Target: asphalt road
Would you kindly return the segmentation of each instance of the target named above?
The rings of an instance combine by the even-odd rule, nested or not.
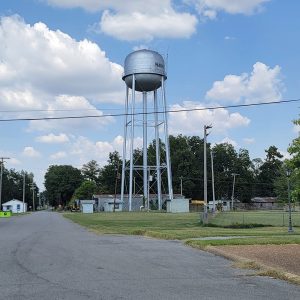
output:
[[[282,281],[264,277],[248,276],[249,271],[235,269],[231,267],[231,262],[215,255],[187,247],[176,241],[165,241],[133,236],[101,236],[91,233],[56,213],[48,212],[39,212],[29,215],[21,216],[8,219],[0,219],[0,299],[31,299],[68,299],[72,300],[83,299],[223,299],[300,299],[300,288]]]

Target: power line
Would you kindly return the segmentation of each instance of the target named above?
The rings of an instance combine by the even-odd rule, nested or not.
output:
[[[195,111],[216,110],[220,109],[237,108],[246,107],[259,106],[275,104],[291,103],[300,101],[300,99],[290,99],[286,100],[267,102],[254,103],[246,104],[242,104],[222,106],[217,106],[201,108],[194,108],[178,109],[174,110],[174,109],[166,111],[167,113],[190,112]],[[118,117],[125,116],[129,116],[133,115],[130,113],[124,114],[126,113],[120,113],[116,114],[112,114],[92,115],[72,116],[52,117],[27,118],[16,118],[4,119],[0,119],[0,122],[5,122],[26,121],[33,121],[52,120],[75,119],[80,119],[95,118]],[[134,113],[135,116],[140,115],[151,115],[156,112],[152,111],[150,112],[144,112]],[[158,114],[163,114],[164,111],[157,111]]]

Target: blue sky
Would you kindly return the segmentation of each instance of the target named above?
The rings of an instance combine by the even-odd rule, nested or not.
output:
[[[127,54],[136,49],[146,48],[158,51],[168,60],[167,100],[169,107],[173,109],[266,102],[300,98],[298,90],[300,83],[299,36],[300,20],[299,16],[300,2],[295,0],[286,1],[274,0],[150,0],[146,1],[101,0],[5,0],[0,2],[0,119],[94,114],[119,113],[124,112],[125,86],[121,79],[123,62]],[[1,122],[0,155],[11,157],[5,166],[19,170],[24,169],[35,174],[35,179],[41,189],[45,172],[50,164],[71,164],[78,167],[92,159],[97,160],[101,165],[105,164],[110,151],[122,149],[123,119],[112,117],[72,121]],[[227,141],[239,148],[249,149],[251,158],[265,157],[264,149],[275,144],[285,156],[288,145],[298,134],[298,129],[293,126],[292,120],[297,118],[300,102],[285,104],[276,104],[263,106],[184,113],[174,113],[169,115],[170,134],[203,135],[203,125],[212,123],[213,129],[209,137],[209,142],[216,143]],[[137,138],[137,147],[142,142]]]

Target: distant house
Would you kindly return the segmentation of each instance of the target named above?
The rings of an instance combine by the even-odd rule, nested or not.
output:
[[[3,210],[4,211],[10,211],[14,213],[22,213],[27,211],[27,202],[26,204],[25,202],[23,207],[23,202],[16,199],[13,199],[7,202],[2,204]]]
[[[255,197],[251,199],[251,203],[253,207],[253,208],[260,209],[273,209],[278,207],[277,202],[277,197]]]

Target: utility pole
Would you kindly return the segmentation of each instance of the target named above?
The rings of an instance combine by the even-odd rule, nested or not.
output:
[[[291,200],[290,185],[290,181],[291,171],[292,170],[288,169],[286,171],[287,176],[288,190],[288,204],[289,214],[289,218],[288,233],[292,233],[293,231],[292,222],[291,205]]]
[[[31,188],[33,192],[33,205],[32,210],[35,211],[35,193],[36,187],[33,181],[32,183],[30,183]]]
[[[215,204],[215,193],[214,178],[214,172],[213,157],[213,151],[211,150],[211,160],[212,176],[212,185],[213,201],[213,212],[214,214],[216,209]]]
[[[25,213],[25,175],[26,175],[24,171],[23,174],[23,200],[22,198],[23,202],[23,213]]]
[[[178,177],[180,178],[180,193],[182,197],[183,195],[183,177],[182,176]]]
[[[210,125],[204,125],[204,220],[206,223],[207,219],[207,183],[207,160],[206,149],[207,137],[209,134],[207,131],[207,130],[212,128],[212,126]]]
[[[11,159],[7,157],[0,157],[1,163],[0,161],[1,165],[0,180],[0,212],[2,209],[2,186],[3,172],[4,160],[7,159]]]
[[[231,205],[231,209],[233,210],[234,195],[235,181],[236,176],[240,175],[237,173],[232,173],[233,179],[233,186],[232,190]]]

